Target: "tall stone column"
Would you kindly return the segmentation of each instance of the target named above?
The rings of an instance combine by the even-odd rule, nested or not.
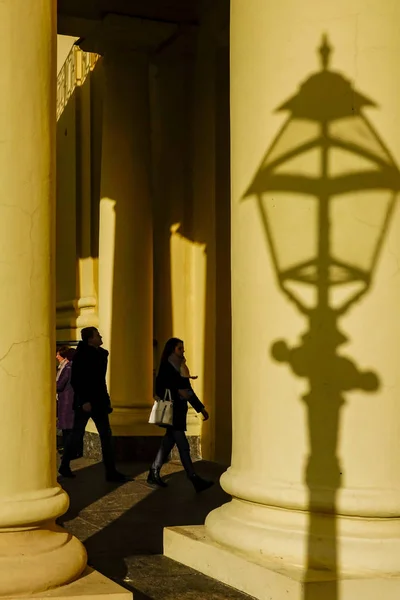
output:
[[[263,600],[269,598],[351,600],[381,597],[395,599],[400,592],[400,427],[398,361],[400,346],[398,311],[400,291],[397,266],[400,255],[400,215],[396,207],[400,155],[398,94],[400,82],[397,66],[400,43],[396,29],[400,7],[388,0],[324,3],[312,0],[300,5],[294,0],[270,3],[259,0],[247,4],[231,0],[232,253],[233,359],[233,462],[220,481],[233,500],[208,515],[204,528],[166,530],[164,553]]]
[[[0,175],[1,187],[0,210],[0,330],[0,386],[2,403],[0,428],[0,596],[27,595],[65,584],[78,577],[86,566],[86,553],[80,542],[55,524],[55,519],[64,513],[68,506],[68,497],[56,482],[54,359],[55,346],[53,245],[54,216],[55,84],[55,57],[56,27],[55,2],[48,0],[6,0],[0,4],[0,51],[3,58],[0,74]]]
[[[150,190],[150,139],[148,58],[146,52],[131,52],[127,50],[116,52],[110,50],[104,56],[105,88],[103,126],[100,215],[99,270],[99,326],[104,337],[105,348],[110,349],[109,388],[114,410],[112,421],[114,435],[142,436],[149,433],[148,416],[152,401],[153,341],[153,259],[152,212]]]

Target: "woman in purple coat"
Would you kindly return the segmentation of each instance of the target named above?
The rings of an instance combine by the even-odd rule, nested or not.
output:
[[[57,403],[57,408],[58,428],[62,430],[63,442],[64,447],[73,427],[74,419],[73,403],[74,397],[74,392],[71,383],[71,373],[72,361],[75,350],[66,346],[63,346],[58,349],[56,357],[59,363],[56,379]]]

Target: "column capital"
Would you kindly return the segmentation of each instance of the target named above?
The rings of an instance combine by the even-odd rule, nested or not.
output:
[[[113,14],[108,14],[100,21],[89,35],[78,42],[79,45],[83,50],[103,55],[107,53],[110,49],[114,49],[132,51],[143,51],[148,52],[154,50],[169,39],[175,36],[178,31],[178,25],[175,23],[167,23],[153,20],[130,17]]]

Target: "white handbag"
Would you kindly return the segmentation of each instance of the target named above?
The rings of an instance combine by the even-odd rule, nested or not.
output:
[[[158,398],[156,395],[155,399],[148,422],[151,424],[162,425],[173,425],[173,403],[170,390],[166,388],[164,396],[164,399]]]

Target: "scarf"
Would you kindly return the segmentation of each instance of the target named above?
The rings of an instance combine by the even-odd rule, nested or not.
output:
[[[56,382],[57,382],[63,370],[68,363],[69,362],[68,359],[65,358],[59,365],[57,371],[56,378]]]

